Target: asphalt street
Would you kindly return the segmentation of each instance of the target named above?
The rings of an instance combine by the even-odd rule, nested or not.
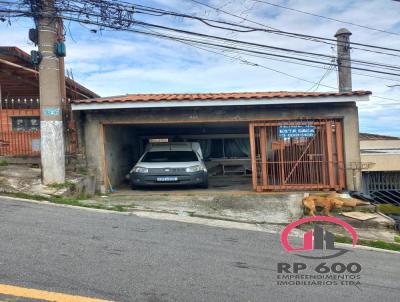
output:
[[[288,286],[277,285],[277,263],[306,262],[310,267],[322,261],[306,259],[285,252],[280,245],[278,234],[213,227],[202,225],[144,218],[113,213],[104,213],[75,208],[67,208],[0,198],[0,280],[1,284],[115,301],[316,301],[364,301],[400,301],[400,254],[395,254],[355,249],[339,257],[323,261],[329,263],[339,262],[344,263],[358,262],[362,267],[360,274],[360,285],[312,286],[308,285]]]

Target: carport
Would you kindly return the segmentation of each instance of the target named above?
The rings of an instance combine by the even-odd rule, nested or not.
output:
[[[212,188],[227,188],[231,186],[239,186],[251,190],[251,167],[249,133],[249,127],[247,122],[211,123],[189,123],[129,124],[107,123],[103,124],[104,131],[105,179],[112,187],[117,187],[124,183],[125,177],[144,152],[147,143],[184,142],[200,142],[204,159],[210,178],[210,184]]]
[[[97,176],[98,187],[103,191],[122,184],[126,175],[142,154],[147,143],[152,142],[191,141],[200,142],[204,154],[205,160],[214,188],[230,186],[239,190],[274,191],[303,190],[356,189],[360,184],[360,176],[347,169],[352,163],[360,161],[358,138],[358,115],[356,101],[366,101],[370,92],[357,91],[352,93],[276,92],[202,94],[140,94],[87,100],[75,101],[72,107],[77,121],[80,144],[84,149],[88,166]]]

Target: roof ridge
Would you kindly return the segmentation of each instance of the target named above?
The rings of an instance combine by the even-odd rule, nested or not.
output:
[[[256,99],[289,98],[314,97],[331,97],[354,96],[362,96],[372,94],[368,91],[361,90],[357,91],[343,93],[337,92],[313,92],[291,91],[248,92],[233,92],[211,93],[167,93],[135,94],[131,94],[82,100],[77,100],[73,103],[110,103],[133,102],[147,102],[170,101],[180,101],[223,100],[233,99],[232,100]]]
[[[393,136],[387,135],[377,134],[373,133],[361,132],[359,134],[360,140],[400,140],[400,137]]]

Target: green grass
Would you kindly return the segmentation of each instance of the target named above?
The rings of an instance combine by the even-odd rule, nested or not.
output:
[[[23,193],[17,192],[19,193],[8,193],[7,195],[14,197],[23,199],[27,199],[39,201],[47,201],[51,203],[82,207],[89,208],[102,209],[115,211],[122,212],[126,211],[125,206],[119,205],[109,206],[102,204],[87,204],[82,202],[82,200],[86,199],[84,195],[77,198],[68,198],[57,196],[50,196],[50,197],[39,195],[34,195]]]
[[[56,189],[71,188],[75,187],[75,184],[71,182],[68,181],[64,183],[59,183],[49,184],[48,187],[54,188]]]
[[[388,250],[399,251],[400,253],[400,244],[396,243],[385,242],[380,240],[366,240],[360,239],[362,240],[358,240],[357,245],[367,246],[382,249]],[[350,244],[352,243],[352,239],[348,237],[344,236],[335,236],[335,241],[341,243],[346,243]]]
[[[122,212],[126,211],[126,209],[124,205],[114,205],[112,206],[108,209],[120,212]]]
[[[87,168],[85,167],[78,167],[76,170],[77,173],[83,175],[88,175],[89,172]]]
[[[397,206],[389,204],[380,204],[382,205],[378,205],[378,208],[381,213],[386,214],[391,214],[400,215],[400,206]]]
[[[396,243],[400,243],[400,236],[396,236],[395,235],[394,240]]]
[[[0,166],[8,166],[8,162],[5,160],[0,160]]]

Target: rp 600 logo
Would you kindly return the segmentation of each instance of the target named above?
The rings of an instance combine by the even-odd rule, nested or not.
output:
[[[289,242],[289,236],[292,230],[303,224],[311,222],[329,222],[341,226],[351,235],[353,247],[355,246],[358,240],[358,235],[351,225],[337,218],[322,216],[317,216],[313,217],[308,217],[300,219],[287,225],[281,234],[281,243],[284,249],[288,252],[310,252],[314,251],[314,253],[302,253],[297,255],[305,258],[324,259],[333,258],[341,255],[347,252],[347,249],[335,248],[334,241],[334,235],[330,232],[326,231],[322,226],[315,224],[313,229],[304,233],[302,246],[296,247],[292,246]],[[324,256],[317,252],[321,252],[324,251]]]

